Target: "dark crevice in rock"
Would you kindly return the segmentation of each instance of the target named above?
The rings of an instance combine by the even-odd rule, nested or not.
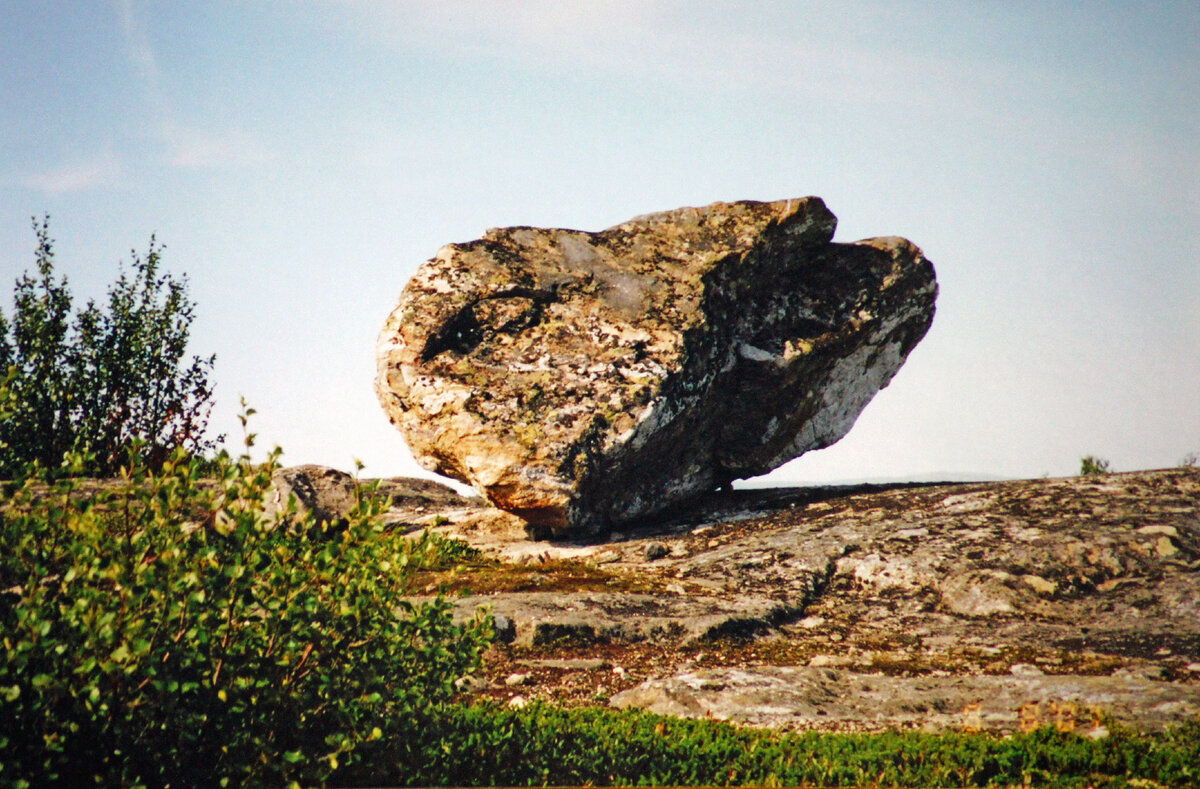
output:
[[[437,333],[431,336],[426,343],[421,355],[422,362],[428,362],[447,350],[462,354],[468,353],[477,346],[482,339],[482,331],[474,315],[474,301],[445,321]]]
[[[491,335],[498,333],[516,334],[541,322],[544,306],[555,298],[555,292],[519,287],[509,287],[498,293],[472,301],[448,318],[436,333],[429,338],[421,354],[421,361],[429,362],[443,352],[450,351],[463,356],[470,354]]]

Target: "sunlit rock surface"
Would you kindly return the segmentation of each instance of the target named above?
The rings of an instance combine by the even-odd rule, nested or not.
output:
[[[643,216],[598,233],[524,227],[492,229],[477,241],[445,246],[410,281],[379,336],[377,389],[381,403],[424,467],[471,484],[497,506],[523,517],[537,532],[557,534],[604,531],[737,479],[763,474],[809,450],[827,446],[844,436],[875,392],[887,385],[932,321],[937,288],[933,268],[916,246],[901,238],[873,238],[851,244],[831,243],[837,220],[818,197],[770,202],[721,203]]]

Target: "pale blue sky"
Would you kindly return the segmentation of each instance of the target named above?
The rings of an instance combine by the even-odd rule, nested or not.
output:
[[[734,2],[506,0],[502,2],[0,2],[0,306],[10,309],[12,280],[34,260],[30,216],[50,212],[60,263],[78,297],[100,296],[122,260],[157,232],[171,270],[188,273],[198,309],[193,350],[218,353],[216,427],[234,435],[239,394],[255,406],[261,443],[283,445],[288,463],[316,462],[348,469],[358,456],[376,476],[417,472],[405,446],[372,394],[375,336],[413,270],[443,243],[476,239],[487,227],[524,224],[598,230],[640,213],[725,200],[821,195],[840,219],[838,240],[902,234],[921,246],[937,268],[941,292],[934,326],[889,388],[876,397],[846,440],[783,467],[772,479],[806,481],[960,472],[1018,476],[1074,474],[1084,453],[1107,456],[1119,470],[1168,466],[1200,448],[1200,2]]]

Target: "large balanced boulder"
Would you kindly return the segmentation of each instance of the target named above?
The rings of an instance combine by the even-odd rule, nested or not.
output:
[[[837,220],[818,197],[780,201],[721,203],[642,216],[598,233],[525,227],[488,230],[482,239],[446,246],[417,270],[379,336],[377,389],[381,403],[424,467],[473,485],[494,504],[527,520],[537,533],[557,535],[603,531],[737,479],[760,475],[809,450],[828,446],[845,435],[869,400],[889,382],[931,323],[937,291],[933,267],[916,246],[901,238],[873,238],[850,244],[831,243]]]

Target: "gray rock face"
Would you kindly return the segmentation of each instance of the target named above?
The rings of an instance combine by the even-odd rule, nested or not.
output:
[[[710,494],[664,518],[645,522],[606,543],[573,544],[491,539],[470,525],[440,527],[526,572],[527,584],[471,582],[475,597],[460,599],[460,617],[471,617],[482,603],[508,623],[510,661],[490,669],[502,675],[523,659],[600,658],[627,671],[535,668],[526,699],[593,703],[601,684],[614,705],[759,725],[851,730],[899,727],[1010,732],[1036,725],[1060,726],[1098,737],[1107,718],[1144,729],[1163,729],[1200,713],[1200,467],[1071,478],[983,483],[740,490]]]
[[[265,503],[268,513],[281,513],[287,510],[290,500],[294,499],[296,515],[302,516],[310,512],[317,523],[337,524],[345,520],[357,504],[359,495],[373,495],[391,502],[387,517],[393,525],[408,524],[415,528],[436,517],[438,512],[479,507],[481,502],[464,499],[449,487],[433,481],[411,478],[393,478],[357,483],[350,474],[333,468],[312,464],[280,468],[272,475],[272,486]]]
[[[1059,676],[968,676],[950,682],[938,677],[901,677],[855,673],[839,669],[807,667],[758,667],[751,669],[723,669],[694,671],[663,679],[649,680],[636,688],[616,694],[610,703],[617,708],[634,707],[665,715],[719,719],[748,725],[806,729],[860,729],[919,728],[931,730],[964,730],[1006,733],[1025,727],[1053,726],[1094,736],[1106,735],[1105,716],[1124,724],[1156,729],[1180,725],[1200,714],[1200,695],[1194,687],[1131,677]]]
[[[266,503],[268,513],[286,512],[290,500],[294,499],[297,516],[311,512],[316,523],[335,524],[345,519],[356,503],[355,484],[352,476],[337,469],[315,465],[303,465],[277,469],[272,476],[272,487]]]
[[[379,336],[377,389],[381,403],[424,467],[473,485],[498,507],[517,514],[545,533],[595,532],[638,518],[738,478],[760,475],[809,450],[840,440],[878,389],[885,387],[932,322],[936,289],[933,267],[916,246],[901,238],[876,238],[849,244],[831,243],[836,220],[818,197],[771,202],[720,203],[639,217],[599,233],[523,227],[490,230],[479,241],[445,246],[416,272]]]

